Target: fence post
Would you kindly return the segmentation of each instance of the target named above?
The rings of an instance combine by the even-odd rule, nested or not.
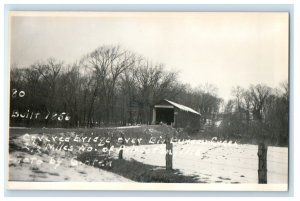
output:
[[[170,138],[167,134],[166,136],[166,170],[172,170],[173,162],[172,163],[173,155],[173,145],[170,141]]]
[[[258,168],[258,183],[261,184],[267,184],[267,149],[268,149],[266,145],[263,143],[259,143],[258,148],[258,152],[257,154],[259,159]]]
[[[121,145],[122,149],[120,149],[118,156],[119,159],[123,159],[123,150],[125,143],[125,137],[123,133],[121,133],[122,142]]]

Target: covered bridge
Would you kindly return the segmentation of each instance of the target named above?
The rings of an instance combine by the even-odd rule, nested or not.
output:
[[[163,123],[174,126],[174,127],[183,128],[189,126],[194,129],[199,129],[200,127],[200,113],[189,107],[188,107],[165,99],[160,102],[154,105],[153,110],[152,120],[152,124],[156,124]]]

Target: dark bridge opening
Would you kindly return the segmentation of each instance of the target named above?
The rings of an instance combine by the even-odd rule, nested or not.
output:
[[[174,109],[172,108],[156,108],[156,124],[161,123],[159,122],[165,123],[169,125],[174,122]]]

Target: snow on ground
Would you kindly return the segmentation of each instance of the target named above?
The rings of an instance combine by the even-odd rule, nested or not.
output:
[[[58,162],[58,158],[54,157],[52,158],[45,154],[41,156],[37,155],[31,155],[27,153],[17,151],[10,154],[9,169],[9,181],[26,181],[61,182],[61,181],[68,182],[75,182],[73,181],[79,182],[83,181],[88,182],[134,182],[130,180],[116,174],[97,168],[78,163],[80,162],[73,160],[72,161],[68,158],[60,158],[61,162]]]
[[[131,126],[127,126],[113,127],[96,127],[99,129],[125,129],[134,128],[138,128],[142,126],[140,125],[135,125]],[[8,127],[11,129],[31,129],[33,128],[25,127]],[[44,127],[41,129],[64,129],[59,127],[55,128],[48,128]]]
[[[115,127],[111,129],[126,129],[133,128],[137,128],[142,127],[140,125],[137,125],[133,126],[127,126]]]
[[[30,129],[32,128],[24,127],[8,127],[11,129]]]
[[[199,181],[210,183],[258,183],[258,166],[257,145],[241,145],[229,143],[216,143],[206,142],[199,140],[191,140],[188,144],[176,143],[173,144],[173,168],[178,169],[185,175],[191,175],[198,176]],[[288,149],[280,147],[268,147],[267,165],[268,171],[268,183],[286,184],[288,180]],[[129,147],[124,150],[124,157],[128,160],[133,159],[146,164],[160,166],[165,166],[165,144],[157,144],[155,145],[145,145],[133,147]]]
[[[257,145],[245,145],[229,143],[213,142],[198,140],[193,140],[173,143],[173,168],[179,170],[184,176],[192,175],[198,178],[199,182],[214,183],[258,183],[258,158],[257,153],[258,149]],[[14,181],[98,181],[129,182],[130,180],[121,176],[105,170],[81,164],[71,163],[70,158],[77,155],[65,155],[65,152],[59,153],[54,152],[49,155],[43,154],[36,154],[32,155],[26,152],[16,151],[10,153],[9,170],[9,180]],[[126,160],[135,160],[149,165],[165,167],[166,144],[153,144],[151,145],[130,146],[125,148],[123,155]],[[288,178],[288,148],[269,146],[267,159],[268,177],[268,183],[279,184],[287,184]],[[20,146],[25,143],[24,138],[21,136],[12,140],[13,144]],[[119,156],[117,151],[113,155],[115,159]],[[58,158],[61,158],[61,163],[56,162]],[[41,163],[37,165],[37,160]],[[55,159],[54,164],[52,159]]]

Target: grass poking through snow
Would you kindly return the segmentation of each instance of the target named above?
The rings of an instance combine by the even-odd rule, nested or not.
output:
[[[196,176],[186,176],[181,174],[179,170],[174,170],[168,171],[163,167],[155,166],[144,164],[134,160],[129,161],[127,160],[116,159],[112,161],[112,167],[104,167],[102,168],[111,172],[115,173],[132,180],[139,182],[165,183],[199,183],[199,180],[197,180]]]

